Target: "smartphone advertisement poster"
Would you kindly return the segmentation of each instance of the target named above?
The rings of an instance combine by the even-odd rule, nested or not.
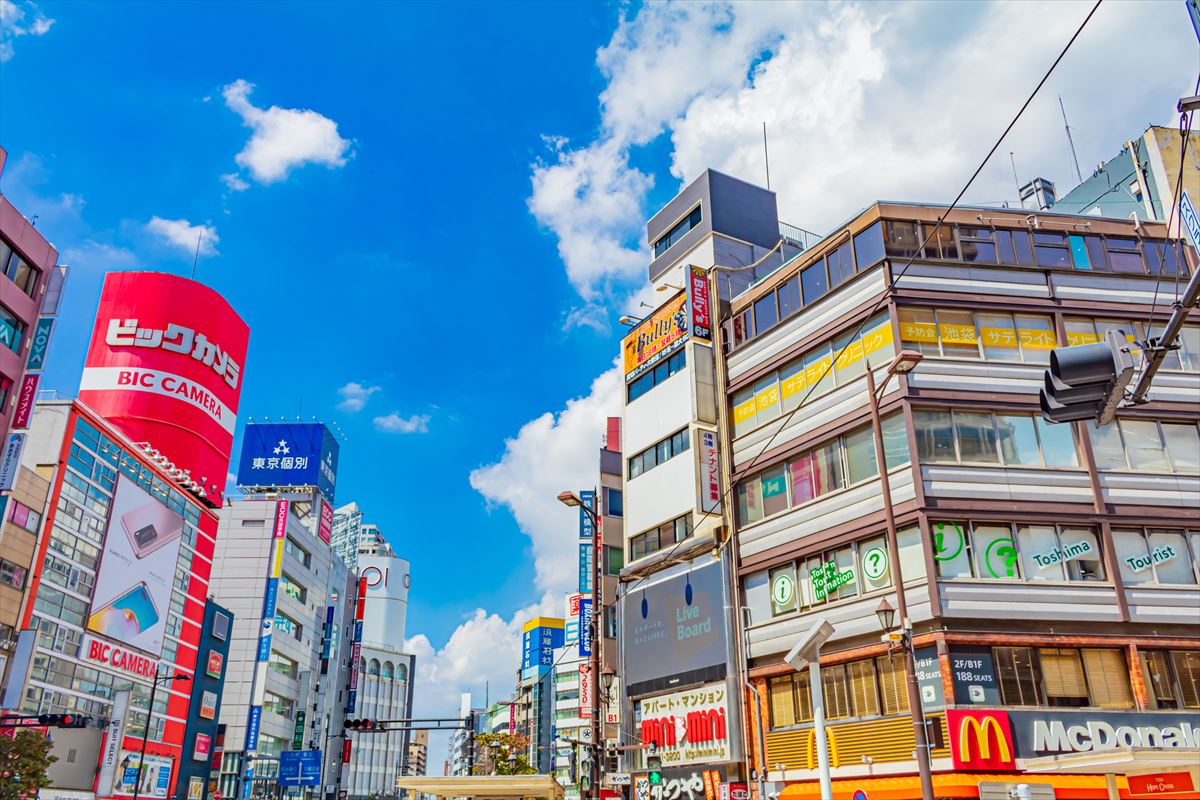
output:
[[[140,753],[122,750],[119,768],[116,772],[116,779],[113,786],[113,795],[133,795],[135,783],[139,786],[138,796],[149,798],[167,798],[173,766],[172,758],[147,754],[141,769],[140,784],[138,782],[138,768],[140,760]]]
[[[109,517],[91,611],[87,623],[88,630],[155,656],[161,654],[167,612],[183,531],[183,518],[121,474],[118,479]]]

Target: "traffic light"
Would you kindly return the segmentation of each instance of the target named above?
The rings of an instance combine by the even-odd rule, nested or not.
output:
[[[662,761],[660,756],[654,755],[647,756],[647,764],[649,784],[655,786],[662,784]]]
[[[350,731],[372,732],[382,729],[377,721],[369,719],[349,719],[344,724],[345,730]]]
[[[45,727],[54,727],[68,729],[86,728],[92,721],[91,717],[68,714],[43,714],[38,717],[38,724]]]
[[[1043,418],[1052,423],[1093,419],[1103,424],[1110,422],[1116,408],[1123,399],[1125,388],[1132,379],[1135,367],[1135,359],[1129,351],[1130,346],[1123,330],[1109,330],[1103,340],[1095,343],[1055,349],[1050,352],[1050,367],[1045,371],[1043,388],[1040,393],[1040,402]]]

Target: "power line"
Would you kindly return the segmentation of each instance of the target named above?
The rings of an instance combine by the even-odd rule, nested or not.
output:
[[[854,338],[860,335],[871,315],[876,311],[943,223],[947,217],[956,207],[1009,133],[1037,95],[1096,12],[1104,0],[1097,0],[1091,9],[1059,54],[946,210],[937,220],[900,269],[890,280],[886,289],[878,298],[847,342],[823,369],[819,377],[806,392],[795,408],[782,417],[776,430],[759,452],[740,472],[744,474],[749,473],[761,456],[765,454],[793,416],[805,405],[816,388],[850,346]],[[667,563],[685,540],[676,543],[666,555],[660,559],[660,563]],[[718,504],[728,502],[733,486],[732,479],[722,494]],[[625,594],[629,594],[650,576],[649,572],[630,585]],[[701,520],[714,514],[715,504],[701,513]],[[718,549],[723,548],[733,537],[729,537],[718,545]],[[876,467],[886,470],[886,463]]]

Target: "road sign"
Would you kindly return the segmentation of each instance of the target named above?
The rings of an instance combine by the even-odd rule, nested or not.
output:
[[[1186,190],[1182,192],[1182,198],[1180,212],[1181,221],[1188,231],[1195,246],[1200,247],[1200,217],[1199,219]]]
[[[321,763],[321,750],[293,750],[280,753],[278,782],[280,786],[290,787],[309,786],[315,786],[320,784]]]

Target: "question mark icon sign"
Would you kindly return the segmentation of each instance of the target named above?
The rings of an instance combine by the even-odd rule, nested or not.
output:
[[[863,554],[863,570],[867,578],[873,581],[877,581],[883,578],[887,574],[888,568],[888,556],[886,551],[881,547],[876,546],[869,549]]]

